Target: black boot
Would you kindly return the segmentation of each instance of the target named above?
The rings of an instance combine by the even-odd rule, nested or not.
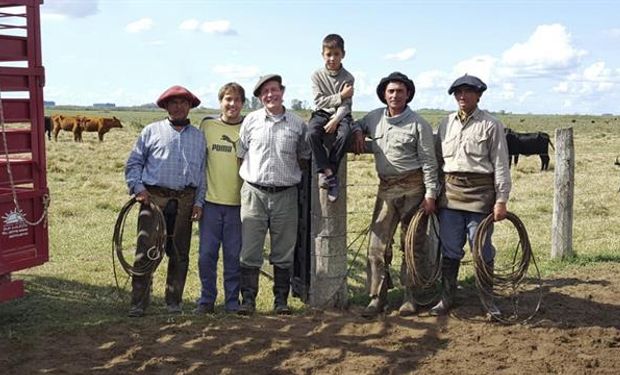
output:
[[[454,296],[456,292],[458,274],[460,266],[460,260],[446,258],[442,258],[442,293],[440,301],[434,306],[433,306],[429,312],[430,315],[435,316],[443,315],[447,314],[449,310],[452,306],[454,301]]]
[[[497,319],[501,316],[501,312],[495,303],[493,296],[493,285],[494,265],[494,261],[492,260],[486,263],[487,273],[481,279],[481,287],[482,289],[480,295],[482,304],[487,310],[489,314],[492,319]]]
[[[256,297],[258,293],[259,285],[259,268],[240,267],[240,290],[242,298],[242,302],[237,313],[240,315],[251,315],[255,312],[256,306]]]
[[[290,274],[289,269],[281,268],[274,266],[274,283],[273,287],[274,301],[274,313],[281,315],[288,315],[292,313],[288,306],[287,301],[290,289]]]

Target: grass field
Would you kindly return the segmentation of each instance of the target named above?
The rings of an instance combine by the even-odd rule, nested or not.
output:
[[[93,115],[115,116],[121,119],[124,129],[113,129],[100,144],[95,133],[83,133],[84,143],[74,143],[71,133],[61,132],[58,142],[47,142],[48,183],[52,200],[49,219],[50,261],[43,266],[16,273],[16,277],[26,280],[27,297],[0,305],[0,338],[28,339],[43,331],[67,331],[90,325],[104,325],[126,320],[128,297],[126,285],[123,292],[117,294],[112,265],[112,234],[118,211],[128,199],[123,173],[125,162],[140,129],[149,122],[164,116],[164,112],[143,112],[121,111],[100,112],[88,111]],[[573,126],[575,147],[574,251],[577,257],[564,262],[550,261],[554,169],[555,161],[553,155],[549,172],[539,172],[540,160],[535,156],[521,158],[518,167],[512,169],[513,189],[508,209],[517,214],[525,224],[542,273],[549,274],[564,268],[597,262],[620,261],[620,192],[620,168],[612,165],[620,150],[620,121],[614,117],[581,116],[499,115],[500,119],[508,126],[518,131],[546,131],[553,137],[556,128]],[[351,239],[369,223],[377,183],[371,155],[351,156],[349,162],[348,225]],[[364,279],[365,249],[361,249],[349,278],[352,303],[363,303],[366,298],[362,287]],[[198,240],[193,236],[190,271],[185,292],[186,312],[190,311],[200,290],[196,264]],[[164,267],[160,267],[154,281],[154,301],[150,309],[157,311],[163,307]],[[261,313],[271,313],[271,283],[262,277],[258,308]],[[436,127],[442,114],[433,112],[421,112]],[[305,309],[303,304],[293,299],[293,307],[298,311]],[[461,277],[471,280],[471,269],[465,269]],[[400,258],[396,255],[393,275],[397,275]],[[191,118],[199,120],[205,113],[193,111]],[[77,111],[52,111],[51,113],[77,114]],[[139,324],[148,324],[149,319],[145,319]],[[356,254],[352,251],[350,255],[351,261]]]

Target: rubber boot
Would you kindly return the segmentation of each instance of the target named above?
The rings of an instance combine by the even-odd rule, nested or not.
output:
[[[388,277],[386,273],[383,273],[379,282],[378,293],[371,294],[371,298],[370,302],[364,310],[361,315],[365,318],[373,318],[375,317],[384,311],[387,298],[388,284],[387,279]]]
[[[288,306],[287,301],[290,289],[290,274],[289,269],[281,268],[274,266],[274,283],[273,287],[274,301],[274,313],[281,315],[290,315],[291,311]]]
[[[418,310],[417,305],[414,299],[413,294],[412,281],[411,281],[407,271],[407,266],[403,255],[400,272],[400,277],[401,285],[403,285],[404,290],[403,299],[402,303],[398,311],[400,316],[411,316],[416,314]]]
[[[494,260],[487,262],[486,261],[486,265],[489,277],[481,280],[482,288],[480,296],[481,296],[483,306],[486,308],[489,315],[492,319],[497,319],[501,316],[501,312],[495,303],[493,297],[493,286],[494,264]]]
[[[442,292],[440,301],[436,305],[432,307],[429,313],[432,316],[446,315],[449,311],[453,304],[457,286],[457,281],[460,264],[460,260],[446,258],[442,258]]]
[[[259,268],[240,267],[240,290],[242,298],[242,302],[237,313],[240,315],[252,315],[256,309],[256,298],[259,288]]]
[[[144,316],[146,308],[147,308],[150,302],[151,287],[152,281],[152,275],[146,275],[144,276],[133,276],[132,279],[131,305],[128,314],[129,317],[140,317]]]

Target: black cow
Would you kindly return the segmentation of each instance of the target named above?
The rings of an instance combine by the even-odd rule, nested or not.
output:
[[[50,116],[44,116],[44,130],[48,137],[48,140],[51,140],[52,123],[51,118]]]
[[[517,165],[519,155],[539,155],[541,160],[541,170],[547,170],[549,165],[548,145],[555,149],[548,134],[543,132],[527,133],[518,133],[506,127],[506,137],[509,154],[509,165],[511,165],[512,159],[514,156],[514,164]]]
[[[619,166],[620,166],[620,161],[618,155],[616,159],[616,160],[614,164],[614,165]],[[620,191],[620,187],[618,191],[619,193]]]

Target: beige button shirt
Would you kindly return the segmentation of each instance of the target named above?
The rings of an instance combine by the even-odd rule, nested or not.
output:
[[[452,113],[440,123],[437,134],[436,147],[440,164],[443,164],[443,172],[448,173],[460,172],[490,174],[494,174],[496,197],[496,202],[507,202],[511,188],[511,179],[508,161],[508,151],[503,124],[487,112],[477,108],[464,125],[456,113]]]

